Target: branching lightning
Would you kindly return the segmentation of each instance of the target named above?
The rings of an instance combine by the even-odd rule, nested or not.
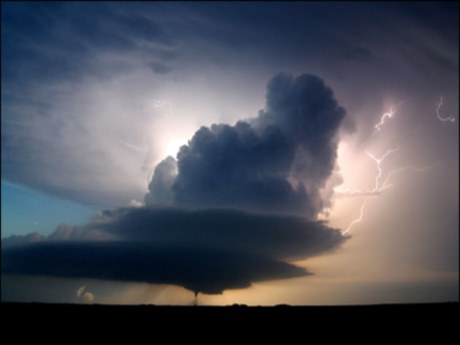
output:
[[[387,188],[384,182],[383,187],[380,187],[380,180],[382,176],[382,163],[392,154],[399,151],[399,144],[396,148],[387,150],[384,155],[379,158],[377,158],[372,154],[365,149],[365,153],[374,161],[376,165],[377,173],[374,180],[375,181],[373,189],[369,191],[361,191],[353,190],[354,196],[361,195],[366,195],[360,208],[360,212],[358,218],[354,219],[343,232],[345,234],[349,232],[355,224],[359,223],[363,220],[365,208],[367,201],[371,198],[377,197],[385,189]]]
[[[380,169],[375,179],[375,186],[373,190],[349,190],[351,189],[344,190],[338,193],[339,196],[347,196],[351,197],[360,196],[366,196],[360,208],[360,212],[358,217],[351,221],[351,222],[343,232],[345,234],[349,232],[355,224],[360,223],[364,218],[364,213],[367,202],[370,198],[374,198],[379,196],[387,189],[391,188],[394,184],[390,184],[390,180],[395,174],[407,171],[413,171],[419,173],[423,172],[434,167],[434,165],[430,165],[422,167],[410,166],[394,169],[389,172],[381,187],[379,185],[379,173],[381,177],[381,167],[376,159],[377,168]],[[396,150],[391,150],[389,151],[396,152]],[[380,161],[381,164],[384,161]]]
[[[446,117],[442,117],[439,112],[443,104],[443,98],[444,97],[440,96],[440,101],[437,103],[436,108],[436,114],[438,119],[442,122],[455,122],[455,118],[451,116]]]
[[[375,181],[374,188],[371,192],[380,192],[381,190],[379,186],[379,182],[382,175],[382,168],[381,166],[385,159],[390,155],[395,152],[399,151],[399,144],[395,149],[391,149],[386,151],[386,152],[381,158],[377,158],[372,154],[366,150],[365,151],[366,154],[375,162],[377,170],[377,174],[375,177]]]
[[[379,159],[373,154],[366,150],[363,150],[366,154],[375,164],[376,170],[376,174],[374,178],[374,185],[373,189],[368,190],[352,189],[348,189],[336,192],[338,197],[356,197],[363,196],[365,197],[361,205],[358,217],[352,220],[343,232],[345,234],[351,231],[352,227],[363,221],[366,207],[369,199],[379,197],[382,193],[382,192],[392,187],[390,183],[391,179],[395,174],[407,171],[422,172],[433,167],[432,165],[423,167],[409,166],[397,168],[392,170],[387,174],[385,179],[382,184],[383,170],[382,165],[389,156],[399,151],[401,146],[398,144],[394,149],[388,149]],[[381,128],[385,122],[385,119],[389,118],[393,118],[395,114],[395,111],[392,107],[390,110],[382,115],[379,122],[374,127],[374,131],[372,135],[381,131]],[[439,114],[439,110],[442,105],[442,96],[441,100],[437,107],[436,112],[441,121],[449,121],[453,122],[453,118],[442,119]]]
[[[393,185],[389,183],[391,179],[395,174],[407,171],[413,171],[419,173],[421,173],[433,168],[435,166],[439,164],[439,162],[437,163],[432,165],[428,165],[423,167],[409,166],[398,168],[390,171],[387,176],[383,183],[381,189],[380,187],[380,192],[389,188],[393,186]]]
[[[365,153],[374,161],[376,165],[377,173],[374,179],[375,183],[374,182],[374,187],[372,190],[350,189],[345,189],[337,192],[338,196],[377,196],[385,189],[387,188],[385,181],[380,188],[380,180],[382,176],[382,164],[387,157],[393,153],[399,151],[399,144],[395,149],[391,149],[386,151],[384,155],[380,158],[377,158],[372,154],[365,149]],[[390,174],[394,172],[393,170]]]

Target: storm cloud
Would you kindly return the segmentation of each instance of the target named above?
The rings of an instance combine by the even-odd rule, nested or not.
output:
[[[196,211],[170,208],[163,209],[143,207],[105,211],[84,227],[75,227],[64,233],[61,227],[53,234],[35,243],[25,236],[22,243],[17,238],[2,240],[2,273],[9,273],[66,277],[79,277],[180,285],[192,291],[217,294],[226,289],[245,288],[258,281],[293,278],[307,275],[309,271],[288,262],[293,260],[319,255],[337,249],[346,239],[339,230],[330,228],[321,222],[312,222],[300,217],[249,213],[235,210],[221,209]],[[101,234],[105,235],[105,240],[101,241]]]
[[[222,124],[215,124],[210,127],[201,127],[194,135],[187,145],[182,146],[177,155],[177,165],[172,157],[168,157],[158,165],[149,188],[150,192],[144,197],[147,205],[161,204],[167,201],[182,207],[233,207],[268,212],[277,212],[308,215],[313,219],[322,208],[325,201],[321,199],[320,192],[334,169],[337,145],[337,132],[345,115],[345,111],[335,100],[331,89],[316,75],[303,74],[295,78],[289,74],[279,74],[268,83],[265,109],[261,110],[258,117],[247,122],[239,121],[233,126]]]
[[[320,193],[335,166],[338,130],[346,112],[335,101],[331,89],[319,78],[313,75],[304,74],[296,78],[288,74],[278,74],[268,84],[265,110],[261,110],[258,117],[247,121],[238,121],[235,125],[215,124],[210,127],[201,127],[179,151],[176,159],[168,157],[157,165],[144,200],[147,206],[122,208],[104,211],[85,226],[75,227],[61,225],[48,238],[17,237],[2,240],[2,272],[67,277],[81,277],[179,285],[196,292],[219,293],[226,289],[247,287],[256,281],[297,277],[309,274],[304,268],[293,265],[291,261],[323,254],[339,247],[346,239],[339,231],[314,220],[323,207]]]

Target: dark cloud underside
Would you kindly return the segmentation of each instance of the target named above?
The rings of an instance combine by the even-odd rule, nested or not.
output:
[[[346,239],[338,230],[329,228],[320,222],[311,222],[299,217],[247,213],[233,210],[217,210],[187,211],[179,209],[126,208],[112,211],[106,211],[85,227],[60,229],[47,238],[28,237],[8,239],[2,240],[2,272],[63,277],[82,277],[180,285],[195,292],[220,293],[225,289],[244,288],[256,281],[291,278],[306,275],[308,271],[284,261],[290,258],[303,258],[322,254],[337,249]],[[100,242],[101,234],[113,240]]]
[[[179,247],[156,247],[140,243],[112,242],[94,243],[77,243],[46,243],[6,250],[2,259],[5,263],[3,267],[3,273],[19,273],[23,274],[80,278],[90,278],[153,283],[158,284],[172,284],[182,286],[192,291],[213,294],[220,294],[225,289],[245,288],[250,286],[251,282],[264,280],[283,279],[308,275],[305,270],[290,264],[244,253],[219,251],[210,249]]]

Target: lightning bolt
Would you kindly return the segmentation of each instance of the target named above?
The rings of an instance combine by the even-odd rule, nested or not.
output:
[[[361,205],[360,210],[359,216],[353,220],[351,222],[343,232],[343,234],[347,234],[351,230],[353,226],[363,221],[364,217],[364,213],[366,205],[369,199],[374,198],[380,196],[383,191],[392,187],[393,185],[389,183],[391,179],[395,174],[408,171],[413,171],[419,173],[424,172],[434,167],[434,165],[429,165],[422,167],[410,166],[394,169],[389,172],[381,187],[379,187],[379,173],[381,177],[381,168],[380,164],[384,161],[377,162],[380,160],[376,160],[378,171],[379,171],[375,178],[376,184],[373,190],[356,190],[358,189],[350,190],[350,189],[339,192],[339,196],[349,196],[353,197],[358,196],[366,196]],[[393,152],[397,152],[394,150],[390,150],[386,152]]]
[[[390,155],[398,151],[399,151],[399,144],[396,148],[387,150],[383,156],[377,159],[373,154],[366,150],[365,151],[368,157],[374,161],[376,167],[377,173],[374,179],[375,183],[374,182],[374,187],[372,190],[350,189],[345,189],[336,192],[340,196],[357,196],[370,195],[374,196],[380,194],[383,188],[380,187],[380,180],[382,176],[383,171],[382,169],[382,165],[386,158]]]
[[[401,146],[398,144],[395,148],[387,150],[382,156],[378,158],[373,154],[365,149],[364,151],[369,158],[375,163],[376,171],[374,179],[374,186],[372,190],[349,189],[341,191],[338,191],[338,196],[346,196],[350,197],[365,196],[360,208],[360,211],[358,217],[352,220],[342,233],[347,234],[357,224],[363,221],[365,213],[366,205],[371,198],[375,198],[381,195],[383,191],[387,190],[393,186],[390,182],[392,177],[396,174],[407,171],[422,172],[433,167],[432,165],[421,167],[409,166],[397,168],[390,171],[383,182],[381,183],[383,172],[382,165],[389,156],[399,151]],[[373,135],[381,131],[381,128],[385,122],[385,119],[389,118],[393,118],[396,113],[392,107],[390,110],[382,115],[379,122],[374,127]],[[439,109],[442,105],[442,97],[441,100],[437,107],[437,113],[439,118]],[[446,121],[453,121],[448,119]]]
[[[438,163],[421,167],[413,166],[408,166],[391,170],[388,174],[381,187],[377,189],[368,190],[356,189],[346,189],[335,191],[335,197],[349,197],[370,196],[379,196],[384,190],[388,189],[394,185],[389,183],[390,180],[395,174],[408,171],[413,171],[419,173],[421,173],[431,169],[439,163]]]
[[[347,234],[351,230],[354,225],[360,223],[364,218],[364,212],[367,201],[371,198],[373,198],[376,196],[369,196],[364,199],[362,204],[361,204],[359,216],[353,220],[343,232],[343,234]]]
[[[381,131],[381,127],[384,125],[386,117],[387,118],[393,118],[395,112],[393,109],[389,109],[391,110],[383,114],[379,122],[374,126],[374,130],[373,135]]]
[[[387,177],[382,185],[382,187],[380,190],[380,192],[389,188],[393,186],[392,184],[389,184],[389,182],[394,175],[398,173],[409,171],[413,171],[419,173],[421,173],[433,168],[440,163],[438,162],[432,165],[427,165],[422,167],[412,166],[408,166],[395,169],[394,169],[388,173]]]
[[[447,117],[442,117],[439,112],[443,104],[443,98],[444,97],[440,96],[440,101],[437,103],[436,108],[436,114],[438,119],[442,122],[455,122],[455,118],[451,116]]]
[[[379,192],[375,192],[371,190],[351,189],[342,189],[344,190],[339,190],[335,191],[335,196],[338,197],[349,197],[368,196],[375,196],[380,194]]]
[[[375,162],[376,166],[377,173],[374,179],[375,183],[374,184],[374,188],[371,190],[352,189],[348,189],[342,190],[337,192],[339,196],[376,196],[380,194],[382,190],[387,188],[384,183],[382,189],[379,182],[383,172],[382,168],[382,164],[387,157],[393,153],[399,151],[399,144],[395,149],[391,149],[386,151],[384,155],[380,158],[377,158],[372,154],[366,150],[365,151],[369,158],[370,158]]]
[[[377,158],[372,154],[366,150],[365,151],[366,154],[375,162],[377,170],[377,174],[375,177],[375,183],[374,188],[371,192],[380,192],[379,183],[380,179],[382,175],[382,168],[381,166],[385,159],[390,155],[398,151],[399,151],[399,144],[395,149],[391,149],[386,151],[386,152],[381,158]]]
[[[385,160],[392,154],[399,151],[399,144],[396,148],[387,150],[380,158],[377,158],[372,154],[366,150],[365,151],[369,158],[373,160],[376,166],[377,173],[374,179],[375,183],[373,189],[369,191],[354,191],[354,195],[367,195],[362,204],[360,208],[360,212],[358,217],[351,222],[344,231],[343,233],[346,234],[351,231],[352,227],[356,224],[360,223],[364,218],[364,213],[367,202],[370,198],[374,198],[378,196],[384,189],[388,188],[383,183],[383,187],[380,187],[380,180],[382,176],[382,165]]]
[[[397,108],[405,101],[400,101],[393,109],[393,106],[391,106],[389,111],[385,112],[381,117],[379,122],[374,126],[374,130],[372,134],[372,136],[373,136],[379,132],[381,131],[381,127],[385,124],[385,119],[389,118],[389,119],[393,118],[396,113]]]

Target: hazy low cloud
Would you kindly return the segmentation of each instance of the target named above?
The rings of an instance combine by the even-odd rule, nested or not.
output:
[[[90,303],[94,302],[94,295],[92,292],[86,291],[85,292],[86,286],[84,285],[79,288],[78,288],[76,293],[76,297],[88,303]]]
[[[81,285],[81,287],[77,289],[76,296],[77,297],[79,298],[82,297],[84,291],[86,287],[84,284],[82,287]]]
[[[85,302],[89,303],[93,303],[95,299],[94,296],[94,294],[90,292],[85,292],[82,297]]]

